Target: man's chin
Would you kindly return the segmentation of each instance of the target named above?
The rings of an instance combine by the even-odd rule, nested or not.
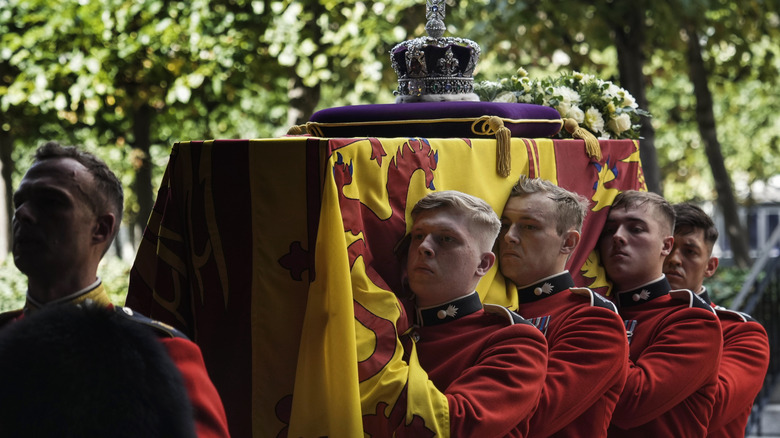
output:
[[[24,274],[29,275],[37,269],[37,267],[41,265],[41,252],[20,250],[14,249],[13,254],[14,263],[18,270]]]
[[[503,256],[499,261],[500,270],[503,275],[508,278],[521,274],[523,269],[527,267],[527,264],[522,261],[519,257],[513,256]]]
[[[685,284],[684,279],[678,276],[666,274],[666,278],[670,285],[672,289],[672,290],[685,289],[689,289],[689,287]]]

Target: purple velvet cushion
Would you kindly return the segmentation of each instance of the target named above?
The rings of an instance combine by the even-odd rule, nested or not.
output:
[[[554,108],[538,105],[519,103],[480,102],[429,102],[359,105],[329,108],[313,113],[308,126],[310,134],[327,137],[392,137],[469,138],[492,137],[495,133],[486,133],[488,116],[498,116],[514,137],[537,138],[550,137],[558,133],[563,124],[560,115]]]

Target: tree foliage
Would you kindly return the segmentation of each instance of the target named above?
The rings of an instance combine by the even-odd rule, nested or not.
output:
[[[396,77],[390,66],[389,51],[399,41],[424,35],[425,7],[423,0],[372,1],[350,0],[191,0],[0,0],[0,157],[9,187],[18,180],[35,145],[50,139],[82,144],[108,161],[127,187],[126,223],[144,224],[170,147],[176,141],[193,139],[270,137],[284,134],[291,123],[298,123],[316,109],[349,104],[393,102]],[[694,23],[701,38],[702,53],[714,98],[713,107],[727,170],[733,179],[739,199],[750,202],[757,183],[768,183],[780,168],[777,85],[779,68],[780,21],[778,0],[678,0],[671,2],[610,0],[603,2],[532,0],[448,0],[446,33],[473,39],[484,49],[476,74],[477,81],[512,75],[521,66],[533,77],[554,76],[564,70],[575,70],[621,84],[616,36],[633,28],[643,30],[644,81],[665,195],[672,201],[714,199],[717,194],[697,130],[691,84],[686,77],[685,35],[681,31],[683,18]],[[625,20],[631,11],[641,11],[635,23]]]

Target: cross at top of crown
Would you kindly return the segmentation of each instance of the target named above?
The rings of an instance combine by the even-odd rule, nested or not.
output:
[[[427,22],[425,28],[429,36],[433,38],[438,38],[442,37],[446,28],[444,22],[446,5],[445,0],[426,0],[426,18]]]

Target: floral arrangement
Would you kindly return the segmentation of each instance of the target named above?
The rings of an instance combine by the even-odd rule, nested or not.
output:
[[[577,72],[564,72],[559,77],[540,79],[531,79],[525,69],[519,68],[516,75],[496,81],[484,81],[475,85],[475,92],[482,101],[528,103],[553,107],[565,118],[572,118],[600,139],[639,139],[640,116],[651,116],[648,112],[639,108],[633,96],[627,91],[611,82],[599,79],[594,76]],[[566,131],[562,130],[558,136],[569,136]]]

